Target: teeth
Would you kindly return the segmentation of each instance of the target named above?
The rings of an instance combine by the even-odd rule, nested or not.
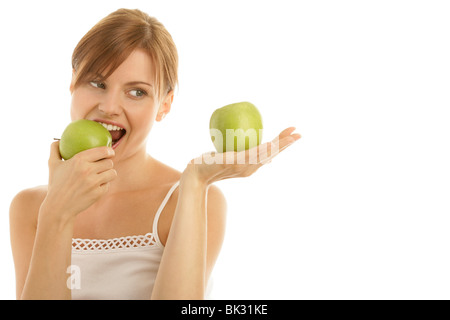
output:
[[[124,129],[115,125],[108,124],[100,122],[99,123],[103,126],[109,131],[113,131],[124,130]]]

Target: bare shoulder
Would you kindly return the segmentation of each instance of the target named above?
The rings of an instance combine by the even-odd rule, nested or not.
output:
[[[157,184],[162,186],[171,185],[175,183],[180,180],[182,173],[174,168],[169,166],[170,165],[165,164],[158,160],[154,159],[154,163],[155,163],[153,170],[154,171],[158,172],[159,179],[154,179]]]
[[[37,186],[37,187],[26,189],[19,192],[13,199],[10,206],[10,220],[17,220],[22,223],[26,222],[35,224],[37,220],[39,209],[47,193],[47,186]]]

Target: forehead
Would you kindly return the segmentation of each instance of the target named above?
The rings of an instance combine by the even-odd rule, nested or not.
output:
[[[131,52],[131,53],[124,61],[109,77],[110,80],[117,80],[122,82],[137,81],[144,81],[152,84],[154,83],[155,71],[154,63],[149,53],[142,49],[137,49]]]

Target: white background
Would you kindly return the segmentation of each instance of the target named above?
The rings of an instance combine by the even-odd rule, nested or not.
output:
[[[189,160],[213,148],[208,131],[209,117],[216,108],[238,101],[251,101],[261,110],[265,126],[264,141],[271,139],[287,126],[295,126],[303,138],[250,178],[218,182],[228,201],[227,235],[214,273],[215,287],[213,299],[450,299],[449,217],[450,163],[449,141],[450,135],[449,87],[450,81],[450,6],[447,1],[179,1],[78,1],[7,1],[0,6],[0,102],[1,106],[0,299],[14,299],[14,273],[9,243],[8,210],[11,199],[21,189],[47,183],[47,162],[49,146],[69,122],[71,54],[79,39],[101,18],[121,7],[138,8],[158,18],[171,33],[178,47],[180,59],[180,84],[171,113],[154,127],[148,142],[149,153],[181,171]]]

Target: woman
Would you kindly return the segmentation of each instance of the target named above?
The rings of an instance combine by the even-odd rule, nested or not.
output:
[[[223,195],[213,183],[227,178],[248,176],[301,136],[289,128],[282,132],[275,142],[265,144],[251,152],[231,153],[232,157],[244,156],[247,164],[230,164],[230,161],[217,161],[222,155],[206,154],[190,162],[182,173],[158,161],[146,153],[146,139],[155,121],[161,121],[170,111],[177,79],[178,56],[172,38],[161,23],[138,10],[120,9],[103,19],[84,36],[75,49],[72,58],[73,74],[70,90],[72,97],[71,120],[88,119],[102,123],[112,133],[113,148],[103,147],[83,151],[67,161],[61,160],[58,141],[51,144],[48,185],[22,191],[13,199],[10,210],[11,240],[16,273],[17,299],[201,299],[205,297],[208,280],[220,250],[224,234],[226,205]]]

